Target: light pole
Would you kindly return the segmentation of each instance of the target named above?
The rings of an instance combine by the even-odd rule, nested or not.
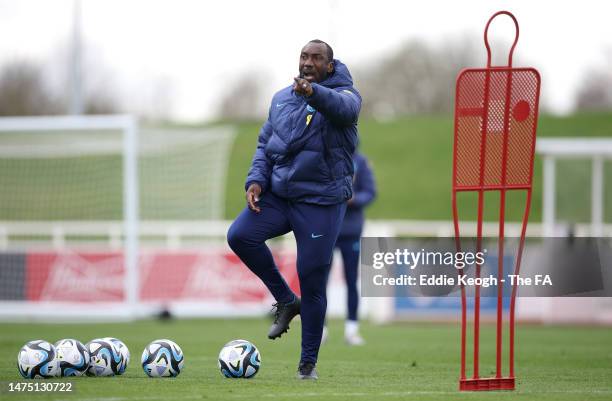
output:
[[[82,76],[81,53],[81,0],[74,0],[73,13],[73,21],[72,44],[71,54],[70,73],[71,88],[70,107],[69,111],[71,115],[80,115],[84,113],[82,90]]]

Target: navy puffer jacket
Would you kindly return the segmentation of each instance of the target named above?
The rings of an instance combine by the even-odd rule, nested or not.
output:
[[[252,183],[259,183],[263,192],[270,191],[280,197],[298,202],[330,205],[344,202],[352,197],[352,186],[353,166],[352,157],[357,141],[357,124],[361,103],[361,96],[353,86],[352,78],[346,66],[338,60],[334,60],[334,72],[321,82],[312,84],[313,94],[308,98],[295,94],[290,86],[281,90],[274,95],[269,111],[268,119],[260,131],[257,148],[247,177],[245,189]]]
[[[362,233],[365,218],[364,213],[364,208],[374,201],[376,194],[376,186],[373,172],[366,157],[360,153],[356,151],[353,158],[355,172],[354,176],[353,189],[354,195],[346,210],[340,233],[340,237],[360,237]]]

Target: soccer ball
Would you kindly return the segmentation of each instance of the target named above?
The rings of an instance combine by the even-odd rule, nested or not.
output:
[[[29,342],[23,346],[19,352],[17,362],[20,374],[25,378],[47,378],[55,376],[59,368],[58,363],[56,349],[51,343],[43,340],[35,340]]]
[[[260,354],[255,345],[248,341],[244,340],[233,340],[223,346],[218,358],[218,366],[221,372],[225,377],[232,378],[251,378],[255,376],[259,370],[261,362]]]
[[[122,361],[122,357],[120,352],[112,341],[109,341],[102,338],[94,339],[85,345],[90,355],[90,363],[86,373],[90,376],[110,376],[117,375]]]
[[[112,342],[119,351],[121,355],[121,361],[117,372],[118,376],[123,374],[127,368],[130,361],[130,352],[127,346],[120,340],[116,338],[110,337],[105,337],[104,340]]]
[[[80,341],[73,339],[62,339],[55,343],[59,368],[56,372],[57,376],[81,376],[85,374],[89,366],[90,360],[90,355],[88,350]]]
[[[165,339],[160,339],[152,342],[145,347],[142,356],[142,366],[146,374],[151,377],[174,377],[178,375],[183,368],[184,362],[184,356],[180,347],[173,341]]]

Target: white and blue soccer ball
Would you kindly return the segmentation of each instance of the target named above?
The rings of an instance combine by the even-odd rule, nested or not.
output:
[[[89,366],[90,360],[90,355],[88,350],[80,341],[73,339],[63,339],[56,342],[55,345],[59,367],[56,373],[59,376],[67,377],[70,376],[83,376],[86,372]]]
[[[113,342],[100,337],[99,339],[95,339],[86,344],[86,347],[90,355],[90,362],[89,367],[87,370],[87,375],[92,376],[112,376],[120,374],[119,372],[122,361],[122,356],[120,352]]]
[[[43,340],[35,340],[27,343],[20,349],[17,360],[18,368],[21,375],[25,378],[33,379],[34,378],[48,378],[56,376],[59,367],[56,350],[53,344]]]
[[[130,352],[128,348],[125,343],[118,339],[113,337],[105,337],[104,340],[112,342],[118,350],[121,355],[121,361],[118,368],[117,372],[118,376],[123,374],[127,368],[130,361]]]
[[[143,369],[149,377],[175,377],[182,371],[184,364],[184,356],[180,347],[173,341],[165,339],[160,339],[152,342],[146,346],[143,352],[141,361]]]
[[[255,376],[260,369],[261,361],[261,357],[259,351],[254,344],[248,341],[239,339],[231,341],[224,345],[220,352],[218,359],[218,366],[222,374],[228,378],[251,378]]]

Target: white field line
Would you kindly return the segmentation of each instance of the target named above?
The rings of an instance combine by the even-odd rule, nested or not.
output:
[[[411,391],[374,393],[356,392],[347,393],[347,392],[334,393],[320,392],[300,392],[288,393],[258,394],[257,397],[266,398],[310,398],[319,397],[323,399],[333,397],[396,397],[426,395],[449,395],[465,396],[477,394],[475,392],[462,392],[458,391]],[[607,390],[581,390],[559,391],[524,391],[506,392],[510,394],[531,394],[535,395],[558,394],[565,394],[604,395],[612,394],[612,389]],[[137,397],[105,397],[80,399],[80,401],[136,401],[167,400],[166,396],[152,397]],[[240,398],[253,398],[253,394],[235,394],[223,393],[222,396],[225,399]],[[192,396],[181,396],[180,400],[201,400],[203,395],[194,395]],[[55,400],[63,400],[63,398],[58,398]],[[478,392],[479,393],[488,393],[486,392]]]

